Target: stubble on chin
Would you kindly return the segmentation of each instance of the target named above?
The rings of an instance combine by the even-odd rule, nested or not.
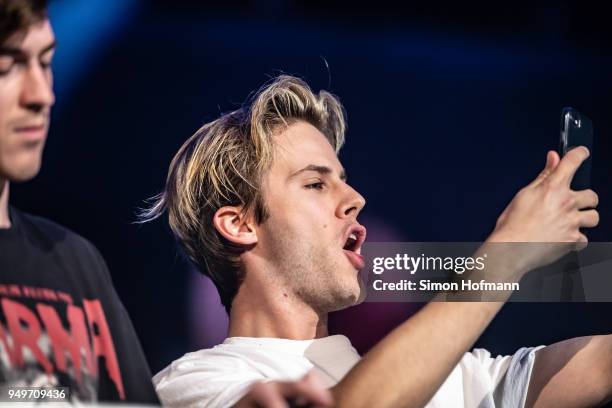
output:
[[[303,242],[299,244],[292,244],[284,248],[282,257],[284,265],[280,268],[283,274],[283,278],[288,288],[302,301],[321,314],[343,309],[356,303],[360,297],[361,289],[356,275],[353,280],[349,276],[350,272],[338,257],[330,248],[325,248]]]

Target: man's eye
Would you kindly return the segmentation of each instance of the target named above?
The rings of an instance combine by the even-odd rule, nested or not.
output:
[[[305,186],[305,187],[309,189],[313,189],[322,190],[323,189],[325,184],[322,182],[315,182],[317,183],[312,183]]]
[[[42,68],[46,70],[51,68],[53,64],[54,56],[52,53],[48,53],[39,59],[39,63]]]
[[[6,74],[11,70],[13,66],[15,61],[13,57],[4,55],[3,55],[1,56],[0,57],[0,74]]]

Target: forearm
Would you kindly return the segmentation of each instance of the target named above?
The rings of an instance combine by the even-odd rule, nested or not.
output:
[[[413,317],[394,330],[371,350],[364,357],[332,391],[338,407],[421,407],[429,401],[465,353],[473,344],[504,303],[498,302],[458,302],[454,303],[432,302],[427,305]]]
[[[441,295],[437,300],[428,304],[414,316],[394,330],[371,350],[332,391],[339,407],[375,406],[380,407],[421,407],[429,401],[461,359],[465,352],[469,350],[500,309],[511,293],[505,292],[494,297],[495,302],[463,302],[441,301],[447,299],[462,299],[462,293]],[[490,255],[486,271],[475,271],[471,278],[495,281],[518,279],[525,271],[515,262],[508,262],[516,255],[507,253],[503,246],[494,244],[481,247],[479,253],[486,251]]]

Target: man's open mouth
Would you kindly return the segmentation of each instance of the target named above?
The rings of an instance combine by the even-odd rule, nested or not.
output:
[[[365,266],[365,262],[361,254],[361,248],[366,236],[366,228],[358,224],[352,224],[345,233],[345,239],[343,249],[345,254],[353,266],[357,269],[361,269]]]
[[[360,254],[362,245],[364,243],[366,236],[366,228],[358,224],[352,224],[345,233],[345,239],[343,249]]]

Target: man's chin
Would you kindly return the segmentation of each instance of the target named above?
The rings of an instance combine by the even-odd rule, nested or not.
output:
[[[0,174],[11,182],[16,183],[27,182],[36,177],[40,170],[40,161],[30,164],[26,166],[21,166],[17,168],[9,169],[5,171],[0,171]]]
[[[363,284],[361,280],[359,280],[359,287],[352,287],[344,293],[344,295],[339,297],[335,303],[334,311],[338,311],[357,305],[361,303],[365,300],[366,296],[365,286]]]

